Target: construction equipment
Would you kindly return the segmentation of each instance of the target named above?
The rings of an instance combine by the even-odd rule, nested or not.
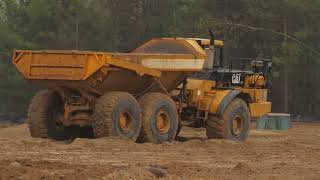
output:
[[[268,63],[259,61],[253,62],[255,71],[247,72],[227,70],[222,68],[223,54],[223,42],[212,38],[210,39],[180,38],[165,38],[151,40],[129,53],[111,53],[80,51],[43,51],[15,50],[13,54],[13,62],[21,74],[33,85],[47,89],[37,93],[30,104],[28,114],[28,124],[32,137],[60,139],[70,138],[73,127],[86,127],[93,132],[94,137],[117,136],[134,141],[160,143],[173,140],[180,131],[182,119],[193,117],[206,127],[208,138],[227,138],[233,140],[245,140],[248,134],[250,119],[261,116],[271,111],[271,103],[267,102],[267,90],[265,86],[266,79],[261,70],[268,70]],[[231,75],[230,79],[225,79]]]

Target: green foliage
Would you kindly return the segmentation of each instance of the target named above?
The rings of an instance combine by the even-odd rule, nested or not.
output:
[[[1,101],[0,106],[0,114],[7,114],[12,115],[18,113],[23,114],[26,110],[27,106],[26,106],[31,94],[31,92],[23,79],[13,67],[10,60],[11,54],[12,49],[16,49],[23,48],[27,49],[35,47],[34,43],[27,42],[23,37],[19,35],[10,28],[9,22],[1,21],[0,24],[0,97]],[[9,7],[11,9],[16,8],[12,3]]]
[[[32,92],[10,63],[10,55],[13,49],[71,49],[105,51],[129,51],[144,41],[156,37],[170,37],[174,36],[185,37],[199,37],[204,38],[208,37],[208,30],[211,26],[217,31],[218,37],[223,37],[225,41],[226,60],[232,57],[254,57],[273,58],[276,63],[283,64],[296,64],[303,63],[302,59],[315,60],[320,59],[317,54],[289,39],[269,31],[257,31],[249,28],[226,25],[226,23],[235,23],[255,26],[282,33],[287,34],[298,39],[307,46],[317,51],[320,49],[320,27],[319,18],[320,0],[270,0],[266,1],[248,0],[116,0],[71,0],[67,1],[61,0],[1,0],[0,5],[0,97],[3,101],[0,105],[0,113],[15,111],[18,106],[24,107],[28,104],[27,100]]]

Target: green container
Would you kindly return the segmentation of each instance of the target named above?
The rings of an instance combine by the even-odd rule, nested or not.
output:
[[[287,130],[291,128],[292,126],[291,120],[290,118],[290,114],[274,113],[269,113],[257,120],[257,130]]]

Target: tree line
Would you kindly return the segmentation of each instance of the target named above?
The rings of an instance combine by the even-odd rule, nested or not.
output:
[[[266,1],[246,0],[108,0],[0,0],[0,100],[0,114],[9,113],[24,113],[30,97],[34,89],[28,86],[11,65],[10,56],[13,49],[70,49],[104,51],[116,51],[127,52],[148,39],[159,37],[196,37],[207,38],[209,27],[215,28],[218,38],[225,40],[225,52],[227,61],[235,57],[248,58],[271,58],[275,65],[275,83],[282,82],[274,91],[279,91],[274,99],[280,102],[279,110],[295,112],[300,111],[299,107],[291,107],[290,104],[299,93],[303,95],[305,91],[301,89],[319,88],[316,82],[320,75],[315,72],[309,72],[307,64],[318,66],[320,43],[320,0],[270,0]],[[318,107],[318,97],[310,98],[305,102],[310,108],[304,111],[309,112]],[[296,82],[302,84],[300,89],[295,86]],[[288,37],[299,40],[304,46],[300,44]],[[298,75],[307,73],[305,79]],[[249,28],[248,26],[259,27],[260,29]],[[296,66],[305,67],[297,70]],[[284,81],[286,85],[280,88]]]

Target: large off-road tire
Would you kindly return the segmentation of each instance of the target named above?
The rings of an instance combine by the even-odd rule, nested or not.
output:
[[[160,93],[148,93],[139,99],[139,103],[141,108],[142,114],[142,126],[141,133],[139,137],[139,142],[150,142],[158,144],[162,143],[166,141],[170,141],[174,140],[177,134],[178,124],[178,118],[177,109],[175,104],[173,100],[168,96],[164,94]]]
[[[211,114],[206,122],[206,129],[207,137],[210,139],[220,139],[222,138],[235,141],[244,141],[248,137],[250,126],[250,113],[247,105],[245,101],[239,98],[235,98],[226,108],[223,113],[220,117],[212,115]]]
[[[32,137],[39,138],[48,138],[58,140],[64,140],[70,138],[70,134],[66,127],[64,127],[60,119],[63,118],[64,108],[64,103],[61,97],[57,92],[50,90],[44,90],[37,93],[32,100],[29,106],[28,113],[28,118],[27,122]]]
[[[122,92],[111,92],[102,96],[98,101],[95,106],[93,117],[93,133],[96,138],[112,136],[116,136],[124,139],[128,139],[136,141],[139,135],[141,127],[141,120],[140,115],[141,113],[139,105],[137,101],[133,96],[128,93]]]

